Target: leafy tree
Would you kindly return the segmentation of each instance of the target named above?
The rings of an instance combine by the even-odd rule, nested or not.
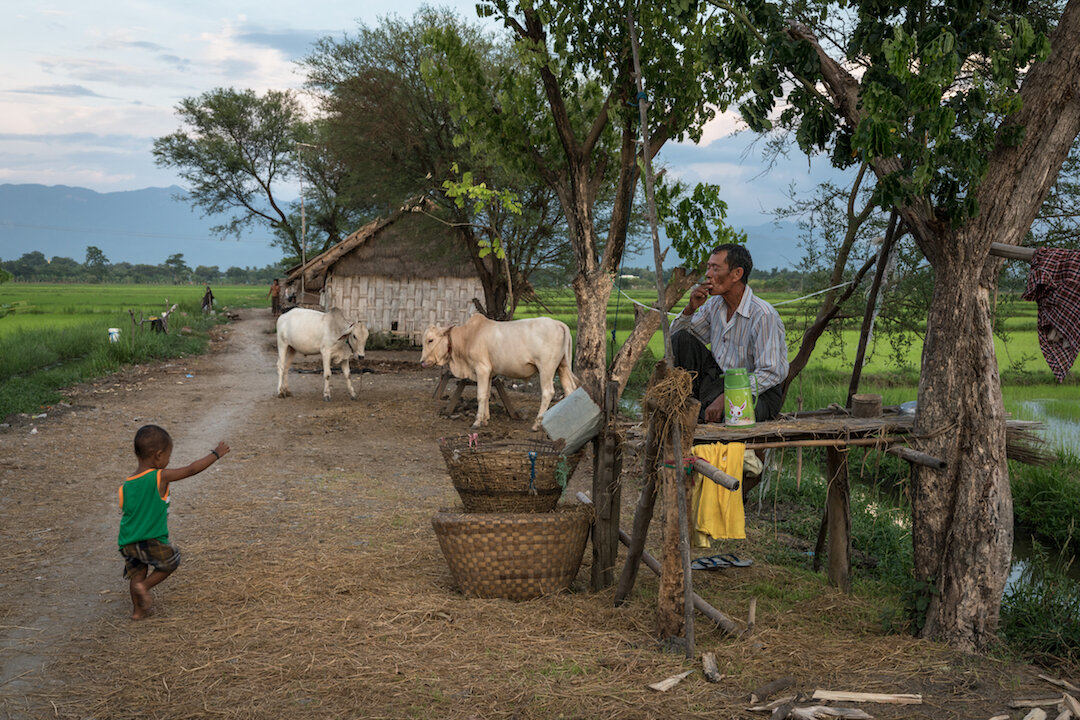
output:
[[[575,370],[592,398],[603,398],[609,379],[621,390],[646,344],[661,323],[657,311],[640,314],[628,340],[618,349],[610,366],[606,363],[606,308],[627,243],[632,214],[632,200],[641,175],[639,94],[633,72],[628,5],[579,0],[575,2],[490,0],[477,4],[479,14],[500,20],[511,38],[519,72],[491,75],[482,55],[450,28],[433,29],[427,33],[441,60],[424,65],[428,83],[449,106],[461,139],[488,166],[541,178],[560,201],[576,269],[572,284],[578,307]],[[642,46],[650,50],[642,59],[649,104],[649,160],[670,138],[700,138],[701,126],[728,102],[731,85],[706,70],[703,53],[718,29],[708,23],[689,25],[654,3],[634,8]],[[717,203],[707,222],[686,227],[708,230],[708,240],[688,232],[682,252],[693,267],[703,261],[702,245],[727,232]],[[593,588],[610,583],[618,539],[614,534],[603,538],[594,533]],[[679,268],[657,308],[666,312],[697,278]],[[669,204],[667,217],[672,220],[681,212],[689,223],[693,200],[689,205]],[[715,193],[701,192],[700,201],[719,200]],[[611,212],[603,213],[605,192]],[[610,507],[617,513],[617,493]]]
[[[85,266],[90,275],[100,283],[103,279],[108,270],[109,261],[103,252],[97,246],[88,246],[86,249]]]
[[[184,282],[191,276],[191,270],[184,260],[182,253],[176,253],[168,257],[163,265],[171,272],[172,282],[177,283]]]
[[[477,72],[492,78],[520,72],[514,55],[447,10],[423,9],[411,19],[384,18],[376,28],[361,24],[353,37],[321,39],[303,64],[308,73],[308,86],[321,97],[327,120],[325,148],[345,172],[341,186],[344,202],[373,214],[383,214],[419,197],[426,199],[425,212],[458,230],[484,286],[486,312],[498,320],[515,309],[508,305],[509,287],[529,288],[529,279],[538,267],[564,262],[568,254],[564,223],[556,196],[536,174],[492,164],[454,141],[457,128],[450,109],[451,101],[438,98],[422,74],[423,63],[443,63],[438,51],[425,38],[425,33],[437,29],[456,36],[477,58]],[[520,212],[507,212],[504,206],[466,203],[448,195],[446,183],[459,183],[463,171],[477,187],[497,188],[515,195]],[[486,249],[498,244],[506,256],[489,255]],[[515,303],[523,295],[514,293]]]
[[[1005,419],[993,341],[994,289],[1003,262],[987,255],[991,241],[1016,245],[1024,239],[1080,129],[1080,97],[1068,90],[1080,75],[1080,0],[1070,0],[1057,18],[1054,9],[1026,2],[975,4],[946,0],[915,5],[881,0],[856,0],[847,11],[827,3],[780,5],[709,0],[703,22],[726,18],[715,44],[715,66],[754,78],[754,93],[739,108],[754,130],[771,128],[778,98],[787,103],[777,120],[793,131],[804,151],[829,150],[838,167],[865,161],[877,177],[876,201],[895,210],[934,271],[934,288],[927,318],[915,428],[920,450],[947,461],[944,471],[913,465],[913,536],[916,583],[925,590],[923,636],[945,639],[968,651],[986,647],[995,637],[1002,592],[1010,565],[1012,509],[1005,452]],[[848,17],[855,25],[849,42],[838,41],[820,21]],[[1044,33],[1057,21],[1049,41]]]
[[[521,72],[491,77],[474,49],[450,31],[434,31],[429,35],[446,62],[427,66],[430,83],[448,103],[465,142],[493,165],[539,175],[560,199],[577,268],[573,286],[579,307],[576,368],[584,384],[596,398],[601,396],[608,372],[605,366],[606,306],[626,244],[633,194],[639,178],[637,91],[632,73],[626,8],[602,3],[513,2],[500,0],[478,4],[480,13],[500,19],[511,35]],[[650,129],[653,156],[669,138],[699,137],[701,125],[726,103],[724,80],[702,73],[701,54],[713,27],[688,27],[658,8],[641,8],[642,45],[656,52],[644,59],[644,74],[651,90]],[[615,358],[611,376],[623,387],[635,360],[660,322],[655,313],[649,313]],[[614,188],[608,220],[600,223],[597,211],[602,188]],[[692,282],[683,272],[662,304],[669,308]]]
[[[218,234],[239,236],[249,226],[264,224],[273,230],[276,244],[292,257],[300,258],[307,244],[308,254],[318,254],[340,240],[343,232],[350,230],[355,218],[336,202],[335,173],[332,163],[326,162],[321,154],[302,151],[299,143],[311,145],[322,140],[320,124],[307,122],[296,94],[286,91],[268,91],[260,97],[253,90],[217,89],[181,101],[176,110],[186,127],[154,142],[153,155],[158,166],[176,168],[189,186],[187,197],[207,215],[231,215],[230,219],[212,229]],[[282,198],[283,189],[294,190],[302,174],[305,198],[305,215],[310,216],[313,242],[302,236],[300,202],[286,203]]]

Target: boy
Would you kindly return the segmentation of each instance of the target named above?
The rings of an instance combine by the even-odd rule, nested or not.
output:
[[[204,457],[182,468],[167,469],[173,447],[172,437],[162,427],[147,424],[137,431],[133,444],[139,467],[119,488],[119,499],[122,512],[118,540],[119,550],[125,560],[124,576],[129,579],[133,609],[132,620],[140,620],[150,614],[152,602],[149,590],[165,579],[179,566],[180,552],[169,544],[167,517],[170,483],[198,474],[229,452],[230,447],[222,441]],[[147,574],[150,565],[154,570]]]

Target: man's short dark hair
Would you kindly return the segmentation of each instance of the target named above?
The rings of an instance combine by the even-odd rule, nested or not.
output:
[[[159,426],[150,424],[143,426],[137,431],[134,441],[134,447],[137,458],[144,459],[151,457],[156,452],[169,449],[173,443],[172,439],[168,432]]]
[[[744,245],[733,243],[727,243],[714,248],[710,254],[716,254],[722,252],[727,252],[726,259],[729,270],[739,267],[743,269],[743,274],[741,279],[744,284],[748,282],[753,266],[752,258],[748,250]]]

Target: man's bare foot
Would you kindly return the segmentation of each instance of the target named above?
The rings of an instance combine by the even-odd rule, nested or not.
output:
[[[148,589],[147,589],[139,583],[132,584],[131,589],[135,604],[132,616],[132,620],[140,620],[152,614],[152,598]]]

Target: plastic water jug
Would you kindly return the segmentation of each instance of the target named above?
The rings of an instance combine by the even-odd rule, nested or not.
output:
[[[754,406],[757,401],[752,392],[750,381],[746,369],[742,368],[734,368],[724,371],[725,393],[725,423],[730,426],[753,426],[755,422]]]
[[[114,343],[119,341],[120,330],[117,328],[108,328],[108,337],[109,341]]]

